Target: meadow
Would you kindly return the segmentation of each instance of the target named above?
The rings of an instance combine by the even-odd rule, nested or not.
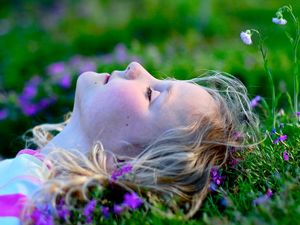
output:
[[[212,188],[202,207],[193,219],[186,221],[182,219],[183,212],[179,211],[171,217],[166,217],[145,207],[129,210],[118,216],[111,214],[105,216],[100,206],[93,206],[91,223],[112,224],[300,224],[300,134],[299,77],[298,43],[300,35],[298,18],[300,14],[300,7],[297,1],[274,1],[248,0],[238,3],[233,0],[224,1],[218,0],[162,1],[154,0],[132,1],[83,0],[73,1],[28,0],[26,1],[3,1],[0,10],[0,141],[0,157],[5,158],[13,157],[25,144],[22,137],[26,131],[36,125],[44,123],[58,123],[64,119],[64,115],[72,110],[76,80],[80,73],[87,71],[110,72],[116,69],[123,70],[130,61],[139,61],[152,74],[158,78],[173,76],[178,79],[188,79],[202,74],[207,70],[223,71],[237,77],[247,86],[253,109],[259,115],[260,123],[259,143],[251,147],[237,150],[237,159],[226,167],[211,174]],[[287,11],[281,12],[285,22],[272,21],[281,6],[290,4],[294,17]],[[76,218],[79,224],[86,223],[85,217],[78,213]],[[243,41],[240,36],[241,32],[246,32]],[[167,212],[163,206],[156,206]],[[63,217],[58,223],[64,223]]]

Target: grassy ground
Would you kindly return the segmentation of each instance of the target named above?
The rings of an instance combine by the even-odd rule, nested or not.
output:
[[[72,110],[75,84],[78,75],[85,70],[110,71],[117,69],[123,69],[130,61],[139,60],[155,77],[174,76],[179,79],[184,79],[199,75],[206,69],[211,69],[225,71],[238,77],[248,86],[250,98],[260,95],[262,99],[255,109],[260,116],[261,124],[261,143],[254,148],[241,150],[239,164],[220,171],[225,178],[223,184],[210,193],[199,213],[186,224],[298,224],[300,219],[300,180],[299,173],[300,155],[299,124],[286,93],[293,95],[293,51],[284,32],[295,33],[289,16],[287,26],[279,26],[270,22],[277,9],[287,1],[268,1],[252,0],[241,3],[231,0],[224,2],[219,0],[187,1],[158,1],[154,0],[134,1],[51,1],[45,0],[39,1],[29,0],[27,1],[6,1],[0,8],[0,143],[6,143],[0,146],[0,156],[11,157],[24,146],[21,136],[26,130],[40,123],[62,121],[62,115]],[[240,31],[252,28],[258,29],[265,39],[265,46],[268,51],[268,64],[273,76],[278,103],[275,109],[276,115],[275,127],[270,110],[272,102],[271,94],[272,86],[263,66],[263,61],[256,44],[249,46],[244,45],[239,38]],[[166,219],[151,211],[138,210],[122,217],[119,221],[109,219],[102,222],[109,224],[183,224],[180,218]],[[300,7],[291,0],[295,15],[300,15]],[[287,134],[287,139],[274,144],[275,139]],[[258,44],[258,39],[254,36],[253,41]]]

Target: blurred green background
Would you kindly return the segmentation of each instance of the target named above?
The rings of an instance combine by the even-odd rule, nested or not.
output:
[[[278,8],[286,4],[292,4],[295,15],[300,15],[300,1],[266,0],[246,0],[242,1],[226,0],[141,0],[137,1],[131,0],[87,0],[58,0],[54,1],[46,0],[2,0],[0,10],[0,156],[11,157],[25,146],[21,136],[27,130],[38,124],[62,122],[64,114],[72,110],[76,79],[80,73],[89,70],[95,70],[99,72],[110,72],[115,69],[124,69],[128,63],[135,60],[141,62],[155,77],[173,76],[179,79],[185,79],[200,75],[207,69],[226,71],[240,78],[249,88],[250,97],[260,95],[269,100],[271,91],[260,54],[256,46],[245,46],[239,38],[240,31],[252,28],[259,30],[264,37],[268,53],[270,66],[274,76],[276,90],[278,93],[288,91],[292,92],[292,67],[291,63],[292,49],[285,35],[286,30],[292,32],[293,24],[288,22],[287,26],[274,25],[271,20]],[[287,107],[286,101],[281,100],[281,107]]]

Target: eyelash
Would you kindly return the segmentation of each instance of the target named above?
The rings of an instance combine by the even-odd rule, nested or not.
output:
[[[151,102],[152,93],[152,89],[149,87],[148,86],[146,94],[150,102]]]

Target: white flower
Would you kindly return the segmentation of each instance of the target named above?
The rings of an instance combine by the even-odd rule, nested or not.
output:
[[[247,45],[251,45],[252,43],[251,35],[252,35],[250,30],[246,30],[245,32],[241,32],[240,35],[241,40]]]
[[[287,22],[288,21],[283,18],[272,18],[272,22],[279,25],[285,25]]]

